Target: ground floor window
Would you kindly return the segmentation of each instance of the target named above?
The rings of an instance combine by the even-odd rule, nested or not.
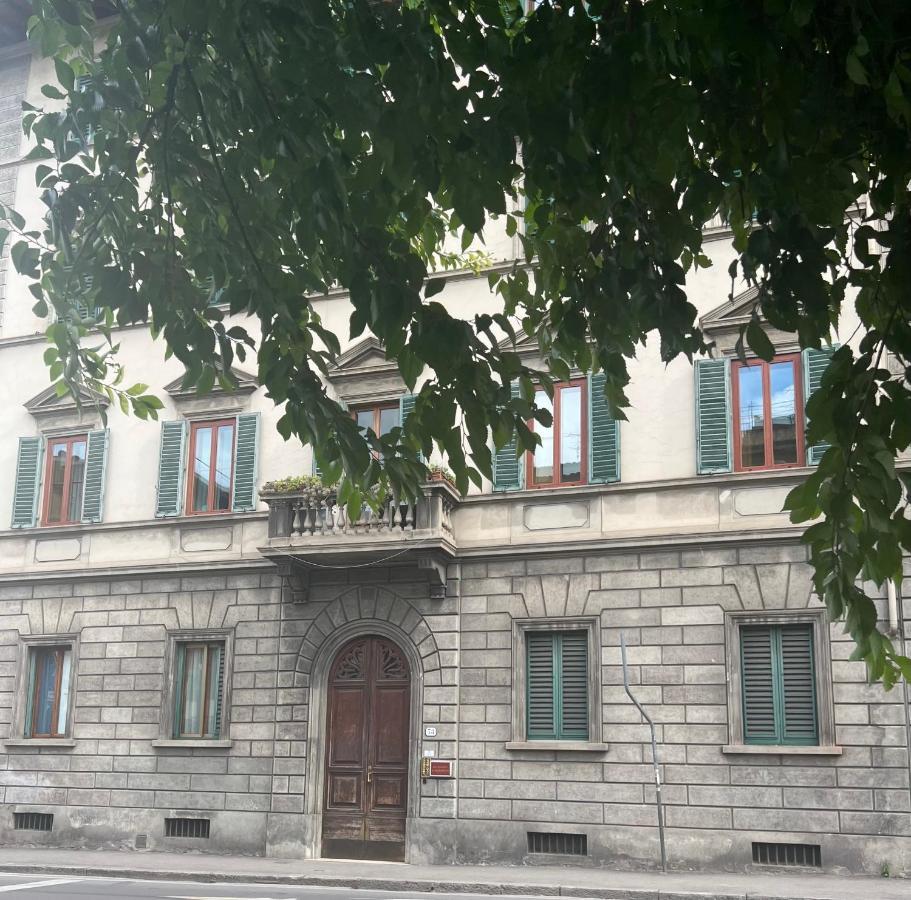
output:
[[[25,738],[61,738],[67,736],[72,674],[72,647],[68,645],[53,646],[33,646],[28,649],[28,668],[27,711],[25,729]]]

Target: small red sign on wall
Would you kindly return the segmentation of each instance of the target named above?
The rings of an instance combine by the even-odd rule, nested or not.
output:
[[[421,774],[422,778],[434,777],[435,778],[452,778],[452,761],[436,759],[426,757],[421,759]]]

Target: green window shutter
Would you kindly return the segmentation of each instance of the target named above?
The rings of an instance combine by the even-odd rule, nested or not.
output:
[[[588,740],[589,734],[588,632],[571,631],[556,635],[561,657],[560,726],[557,737],[567,740]]]
[[[235,451],[232,507],[234,512],[255,510],[256,505],[256,477],[257,473],[259,414],[243,414],[238,416],[235,437]]]
[[[400,424],[403,430],[407,419],[413,410],[416,402],[416,395],[412,394],[403,394],[399,400]],[[423,460],[423,453],[419,456]]]
[[[527,739],[556,739],[554,645],[554,635],[548,632],[532,632],[526,633],[526,679]]]
[[[804,392],[805,403],[820,388],[823,376],[833,356],[839,345],[833,345],[819,349],[809,348],[802,352]],[[829,446],[828,442],[810,446],[806,450],[806,459],[807,465],[818,465]]]
[[[186,441],[186,422],[182,420],[162,421],[156,510],[155,517],[172,517],[180,515],[182,509],[185,460],[184,446]]]
[[[526,732],[528,740],[587,740],[589,736],[588,633],[583,631],[555,632],[531,632],[526,633],[526,646],[527,714]]]
[[[493,490],[500,491],[520,490],[523,486],[525,453],[517,457],[517,436],[515,435],[499,450],[495,452],[493,462]],[[511,388],[513,398],[520,396],[520,390],[517,383],[513,382]]]
[[[224,694],[224,659],[225,653],[223,645],[215,645],[210,648],[210,664],[212,668],[211,700],[210,705],[211,709],[210,716],[211,723],[208,728],[208,735],[215,739],[221,737],[222,709]]]
[[[740,633],[742,697],[743,737],[745,743],[766,744],[778,744],[775,703],[776,683],[775,661],[773,657],[772,627],[764,625],[751,626],[741,626]]]
[[[604,395],[606,376],[601,372],[588,377],[589,464],[589,483],[603,483],[620,481],[620,441],[619,422],[611,417],[607,402]]]
[[[38,500],[41,477],[41,466],[44,447],[43,437],[23,437],[19,439],[13,503],[12,528],[35,527],[37,520]]]
[[[181,643],[175,643],[175,668],[174,693],[174,717],[172,734],[173,738],[180,738],[182,729],[183,705],[185,687],[184,682],[185,656],[185,645]]]
[[[695,361],[696,403],[697,474],[705,474],[729,472],[732,466],[732,423],[730,391],[729,361],[725,359]]]
[[[23,737],[28,738],[32,736],[34,716],[36,677],[36,662],[34,649],[29,648],[25,648],[24,652],[28,652],[27,687],[27,697],[26,712]]]
[[[108,430],[104,429],[90,432],[87,437],[87,450],[82,515],[82,522],[102,522],[107,450],[109,438]]]
[[[782,743],[815,745],[818,741],[814,652],[812,626],[807,624],[780,625],[779,633],[781,659],[782,731]]]
[[[812,625],[801,623],[789,625],[770,625],[742,626],[740,630],[743,702],[743,718],[744,742],[748,744],[783,745],[815,745],[818,741],[814,652]]]

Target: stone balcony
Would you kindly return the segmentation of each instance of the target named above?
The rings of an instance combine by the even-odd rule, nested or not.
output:
[[[278,563],[313,565],[358,565],[374,563],[410,564],[430,571],[433,595],[445,595],[448,563],[457,555],[452,516],[459,503],[459,495],[450,483],[444,480],[425,483],[417,500],[412,500],[391,496],[375,509],[365,504],[357,517],[350,516],[346,508],[338,503],[334,491],[320,488],[291,493],[263,493],[260,498],[269,506],[267,544],[260,548],[263,555]]]

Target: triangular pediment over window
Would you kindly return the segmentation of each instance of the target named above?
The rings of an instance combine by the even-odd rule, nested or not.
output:
[[[699,323],[708,340],[713,341],[718,351],[724,355],[733,353],[743,327],[750,322],[760,290],[753,286],[711,310],[700,318]],[[799,342],[796,334],[779,330],[768,324],[760,312],[760,321],[764,330],[778,353],[793,352],[799,349]]]
[[[26,410],[40,423],[55,422],[61,419],[84,419],[106,408],[110,404],[107,397],[84,388],[78,389],[78,400],[71,392],[61,397],[57,393],[56,388],[52,385],[24,403]]]
[[[183,387],[184,376],[179,377],[165,385],[164,391],[176,400],[197,399],[201,397],[246,395],[254,392],[259,386],[258,382],[255,377],[235,367],[231,367],[229,371],[235,386],[233,391],[225,391],[217,381],[209,392],[205,395],[198,394],[195,386]]]
[[[369,336],[338,355],[327,376],[340,401],[350,406],[361,404],[395,399],[406,393],[406,386],[395,361],[388,360],[382,343],[375,336]]]

